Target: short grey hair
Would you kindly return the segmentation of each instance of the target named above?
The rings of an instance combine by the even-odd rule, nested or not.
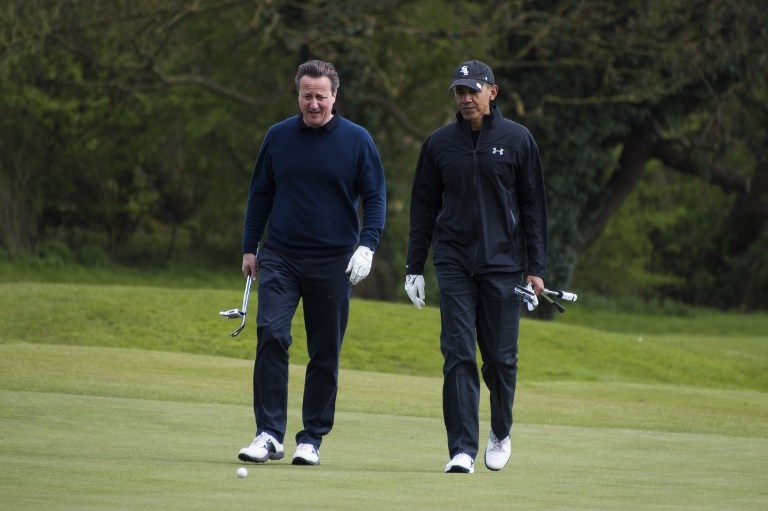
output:
[[[324,76],[329,78],[331,82],[331,88],[332,92],[336,92],[340,86],[339,76],[333,64],[319,60],[309,60],[300,65],[296,74],[295,83],[298,91],[301,78],[306,75],[315,78],[319,78]]]

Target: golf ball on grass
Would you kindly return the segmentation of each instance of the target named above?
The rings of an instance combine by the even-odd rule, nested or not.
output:
[[[237,469],[236,473],[238,478],[243,478],[247,477],[248,473],[247,469],[245,467],[241,467]]]

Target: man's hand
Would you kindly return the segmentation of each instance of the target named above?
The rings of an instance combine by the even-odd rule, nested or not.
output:
[[[253,279],[255,279],[259,270],[258,266],[257,255],[254,253],[243,253],[242,272],[245,277],[249,276]]]
[[[545,286],[542,278],[534,275],[528,275],[525,280],[526,284],[530,285],[535,294],[538,295],[544,291]]]
[[[417,309],[421,309],[425,303],[425,282],[422,275],[407,275],[404,288],[408,296]]]
[[[537,276],[533,275],[528,275],[525,280],[526,280],[526,288],[533,291],[534,295],[530,301],[526,301],[526,305],[529,311],[533,311],[538,305],[538,301],[537,297],[545,288],[544,284],[543,279]]]
[[[354,286],[369,275],[372,265],[373,253],[367,246],[359,246],[351,258],[345,273],[350,273],[350,281]]]

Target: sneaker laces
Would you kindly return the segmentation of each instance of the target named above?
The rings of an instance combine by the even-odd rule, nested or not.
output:
[[[256,437],[255,437],[250,447],[259,447],[263,445],[268,451],[272,452],[276,452],[276,448],[273,443],[268,433],[263,432]]]
[[[504,451],[503,441],[498,439],[495,435],[495,434],[491,432],[489,440],[493,444],[489,451],[500,452],[504,452],[505,450]]]
[[[314,446],[310,444],[304,443],[297,445],[297,452],[312,454],[316,454],[316,450]]]

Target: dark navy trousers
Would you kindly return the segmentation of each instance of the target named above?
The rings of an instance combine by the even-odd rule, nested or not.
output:
[[[302,408],[303,429],[296,434],[296,443],[310,443],[319,449],[323,437],[331,430],[334,422],[341,345],[348,321],[351,284],[345,271],[352,253],[329,257],[293,257],[264,248],[258,254],[259,271],[257,325],[257,345],[253,376],[253,402],[257,433],[267,432],[283,443],[287,424],[289,349],[292,343],[291,323],[300,301],[302,302],[309,360],[307,365]]]
[[[521,282],[522,272],[490,272],[472,275],[459,265],[441,264],[436,266],[436,274],[440,290],[441,326],[440,345],[444,359],[443,410],[450,457],[463,452],[476,459],[479,448],[479,402],[480,386],[476,355],[476,344],[480,351],[482,362],[482,376],[490,394],[491,429],[498,438],[503,439],[509,434],[513,421],[512,409],[515,395],[518,358],[518,341],[520,310],[520,299],[514,292],[514,286]]]

